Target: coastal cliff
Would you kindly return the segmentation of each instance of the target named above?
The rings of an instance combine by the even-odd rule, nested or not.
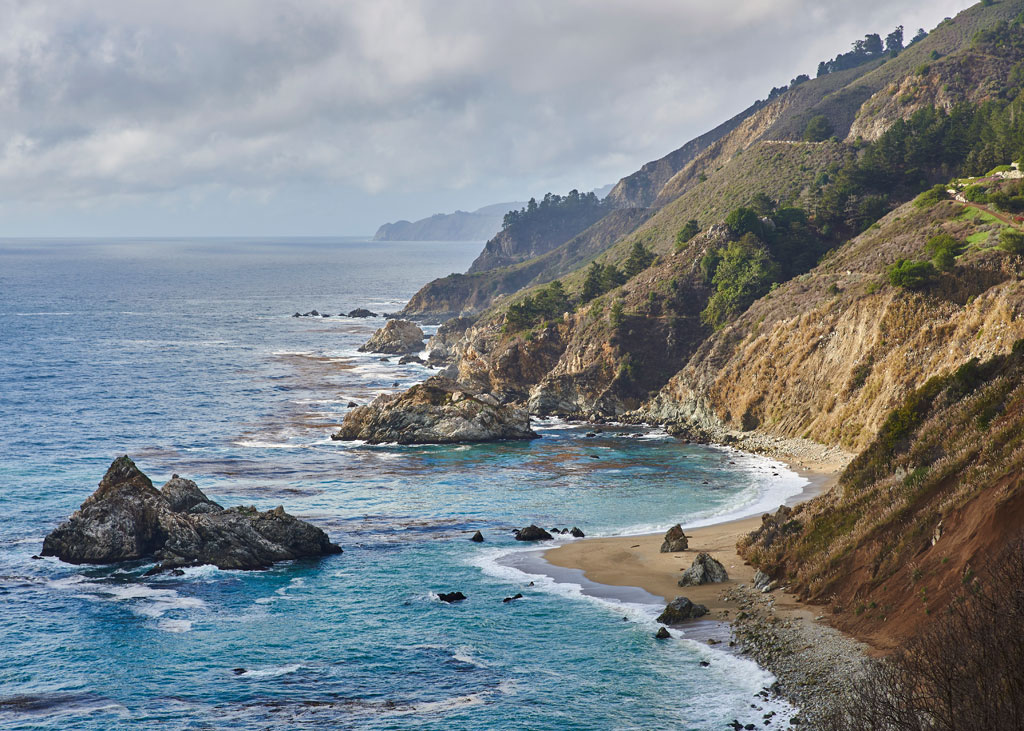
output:
[[[904,49],[784,87],[721,126],[619,182],[606,205],[617,206],[574,235],[568,217],[550,227],[545,251],[490,242],[471,272],[433,282],[414,297],[402,314],[425,318],[472,313],[474,320],[444,345],[459,382],[535,414],[662,424],[693,439],[745,433],[763,440],[801,439],[860,454],[839,488],[799,511],[777,544],[770,524],[746,543],[747,556],[813,601],[833,604],[839,624],[885,648],[913,631],[922,614],[900,582],[942,525],[963,515],[967,526],[993,529],[996,537],[963,557],[933,566],[929,613],[952,599],[952,580],[1012,539],[1010,523],[992,520],[993,511],[1015,500],[1019,464],[1011,449],[982,454],[988,476],[980,481],[959,456],[955,467],[937,469],[984,437],[966,426],[979,417],[951,395],[949,383],[966,364],[981,363],[970,399],[989,404],[1020,378],[1017,342],[1024,339],[1024,191],[1003,166],[1024,153],[1024,98],[1018,70],[1024,62],[1023,2],[973,6]],[[860,463],[879,451],[892,420],[936,383],[947,384],[941,398],[932,394],[918,424],[901,434],[888,470],[864,476]],[[909,618],[880,633],[855,610],[876,589],[889,596],[887,615]],[[955,425],[958,441],[942,445],[935,436],[944,419]],[[870,503],[872,517],[898,509],[900,519],[875,520],[858,512]],[[885,507],[894,490],[909,495]]]

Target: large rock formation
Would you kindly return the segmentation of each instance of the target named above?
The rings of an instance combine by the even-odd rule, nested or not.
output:
[[[223,508],[206,497],[194,482],[174,476],[159,491],[126,455],[113,462],[96,490],[69,519],[45,538],[42,553],[75,564],[104,564],[151,558],[159,561],[158,570],[209,564],[225,569],[263,569],[278,561],[343,552],[323,531],[284,512],[282,507],[261,513],[252,507]]]
[[[418,326],[408,320],[389,320],[384,327],[377,330],[374,334],[364,345],[359,348],[359,352],[381,353],[399,355],[421,352],[424,347],[424,333]]]
[[[674,625],[683,623],[691,619],[695,619],[708,614],[708,609],[703,605],[695,604],[687,598],[681,596],[676,598],[666,606],[665,610],[659,616],[656,621],[663,624]]]
[[[429,444],[527,439],[538,437],[530,428],[529,415],[525,410],[501,404],[489,393],[472,392],[461,385],[439,375],[398,394],[380,396],[368,405],[356,408],[347,414],[340,430],[331,437],[336,440],[362,440],[368,443]]]
[[[688,549],[688,539],[682,529],[680,524],[676,524],[666,532],[663,543],[660,548],[660,553],[674,553],[684,551]]]
[[[711,583],[720,583],[728,580],[728,573],[722,564],[705,552],[700,552],[691,565],[683,574],[678,583],[679,586],[694,586]]]

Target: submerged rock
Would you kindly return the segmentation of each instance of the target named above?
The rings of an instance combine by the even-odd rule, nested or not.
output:
[[[665,627],[660,627],[656,634],[655,633],[655,638],[660,639],[667,639],[671,638],[671,635]]]
[[[363,308],[356,308],[347,313],[346,317],[353,318],[361,318],[378,317],[379,315],[367,309]]]
[[[523,596],[520,592],[512,596],[506,597],[502,600],[504,604],[505,603],[509,603],[516,600],[523,598]]]
[[[545,530],[535,525],[531,525],[525,528],[515,531],[515,540],[520,541],[528,541],[553,540],[553,536]]]
[[[368,443],[433,444],[530,439],[539,436],[530,429],[529,415],[525,410],[501,404],[487,394],[473,394],[455,382],[440,376],[434,376],[402,393],[382,395],[366,406],[355,408],[347,414],[341,427],[331,438],[342,441],[363,440]]]
[[[728,575],[723,565],[707,553],[702,551],[694,560],[691,566],[683,574],[678,583],[679,586],[695,586],[704,584],[724,582],[728,580]]]
[[[399,365],[403,365],[411,363],[421,364],[421,365],[425,363],[425,361],[417,355],[410,354],[401,357],[398,361]]]
[[[378,329],[375,333],[364,345],[359,348],[359,352],[382,353],[397,355],[401,355],[421,352],[424,348],[424,333],[418,326],[408,320],[389,320],[384,327]]]
[[[668,604],[656,621],[663,624],[670,625],[679,624],[691,619],[702,617],[708,613],[708,609],[703,605],[695,604],[685,597],[680,596]]]
[[[341,548],[331,542],[323,531],[284,512],[283,507],[261,513],[252,507],[223,508],[206,497],[194,482],[174,476],[159,491],[126,455],[113,462],[96,490],[69,519],[45,538],[42,554],[76,564],[106,564],[152,557],[161,563],[153,571],[210,564],[222,569],[265,569],[277,561],[341,553]]]
[[[688,540],[683,531],[680,524],[676,524],[666,532],[663,543],[660,549],[660,553],[668,553],[681,552],[688,549]]]
[[[444,593],[439,593],[438,598],[443,602],[448,603],[452,603],[466,600],[468,598],[460,591],[454,591],[456,592]]]
[[[470,539],[473,542],[484,542],[484,538],[481,532],[478,529]]]

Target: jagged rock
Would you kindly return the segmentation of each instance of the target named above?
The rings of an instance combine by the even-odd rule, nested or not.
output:
[[[292,316],[293,318],[297,318],[302,317],[302,316],[299,312],[295,312]]]
[[[660,548],[660,553],[668,553],[681,552],[688,549],[688,540],[683,531],[680,524],[676,524],[666,532],[662,546]]]
[[[448,603],[452,603],[465,600],[468,598],[460,591],[454,591],[456,592],[444,593],[439,593],[438,598],[443,602]]]
[[[520,592],[514,595],[515,596],[506,597],[502,600],[504,604],[505,603],[509,603],[515,600],[523,598],[523,596]]]
[[[361,318],[378,317],[379,315],[367,309],[363,308],[357,308],[350,311],[346,316],[350,318]]]
[[[479,543],[480,542],[484,542],[484,538],[481,532],[478,529],[470,539],[471,541]]]
[[[368,443],[431,444],[529,439],[538,437],[530,428],[529,415],[525,410],[499,404],[494,400],[465,391],[463,386],[441,376],[434,376],[402,393],[381,395],[368,405],[356,408],[348,413],[339,431],[331,437],[336,440],[363,440]]]
[[[423,364],[426,362],[417,355],[406,355],[401,357],[398,362],[400,366],[409,363]]]
[[[671,635],[665,627],[660,627],[655,635],[655,639],[667,639],[671,638]]]
[[[225,509],[205,496],[194,482],[175,476],[159,491],[126,455],[114,460],[97,489],[68,520],[48,535],[44,541],[42,556],[54,556],[73,564],[106,564],[153,557],[161,563],[153,571],[208,564],[224,569],[264,569],[278,561],[343,552],[323,531],[284,512],[282,507],[262,513],[251,507]]]
[[[586,536],[583,531],[576,527],[573,527],[570,532],[570,535],[577,538],[582,538]]]
[[[532,524],[525,528],[515,531],[515,540],[522,541],[554,540],[552,535],[545,530]]]
[[[358,406],[358,404],[357,403],[353,401],[349,401],[347,405],[348,408],[354,408]]]
[[[754,588],[766,593],[773,591],[777,587],[778,583],[772,579],[769,575],[759,570],[755,574],[753,580]]]
[[[723,565],[707,553],[701,551],[690,566],[682,575],[678,583],[679,586],[694,586],[711,583],[720,583],[728,580],[728,575]]]
[[[395,355],[400,355],[421,352],[424,348],[424,333],[418,326],[408,320],[389,320],[384,327],[378,329],[372,337],[362,346],[358,349],[360,352],[383,353]]]
[[[679,624],[691,619],[702,617],[708,613],[708,609],[703,605],[695,604],[685,597],[680,596],[668,604],[656,621],[662,624],[671,625]]]

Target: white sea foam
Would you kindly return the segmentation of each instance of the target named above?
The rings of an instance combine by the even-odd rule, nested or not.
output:
[[[535,590],[577,601],[584,601],[623,617],[652,633],[659,626],[655,619],[663,608],[661,604],[633,602],[587,594],[581,584],[565,581],[558,581],[544,573],[530,573],[504,563],[513,554],[537,551],[536,547],[522,548],[482,549],[466,562],[480,568],[485,575],[520,586],[532,581]],[[691,656],[695,655],[711,663],[706,670],[718,677],[717,683],[725,687],[735,687],[742,683],[751,694],[771,685],[776,679],[771,673],[749,660],[686,637],[686,630],[672,629],[671,633]],[[758,705],[767,710],[775,710],[775,720],[782,725],[798,710],[782,700],[759,701]]]
[[[121,584],[101,583],[89,581],[81,575],[75,575],[48,582],[52,589],[75,591],[74,596],[94,601],[126,602],[132,612],[147,619],[160,620],[156,624],[157,628],[169,632],[187,632],[193,627],[191,621],[178,618],[168,618],[163,615],[173,611],[190,612],[204,609],[207,605],[199,598],[182,596],[174,589],[155,588],[141,583]]]
[[[300,664],[291,664],[289,665],[273,667],[257,670],[248,670],[238,675],[242,677],[258,679],[263,678],[271,678],[293,673],[305,667]]]
[[[170,633],[183,633],[191,631],[193,623],[189,620],[177,619],[161,619],[157,624],[157,629]]]

